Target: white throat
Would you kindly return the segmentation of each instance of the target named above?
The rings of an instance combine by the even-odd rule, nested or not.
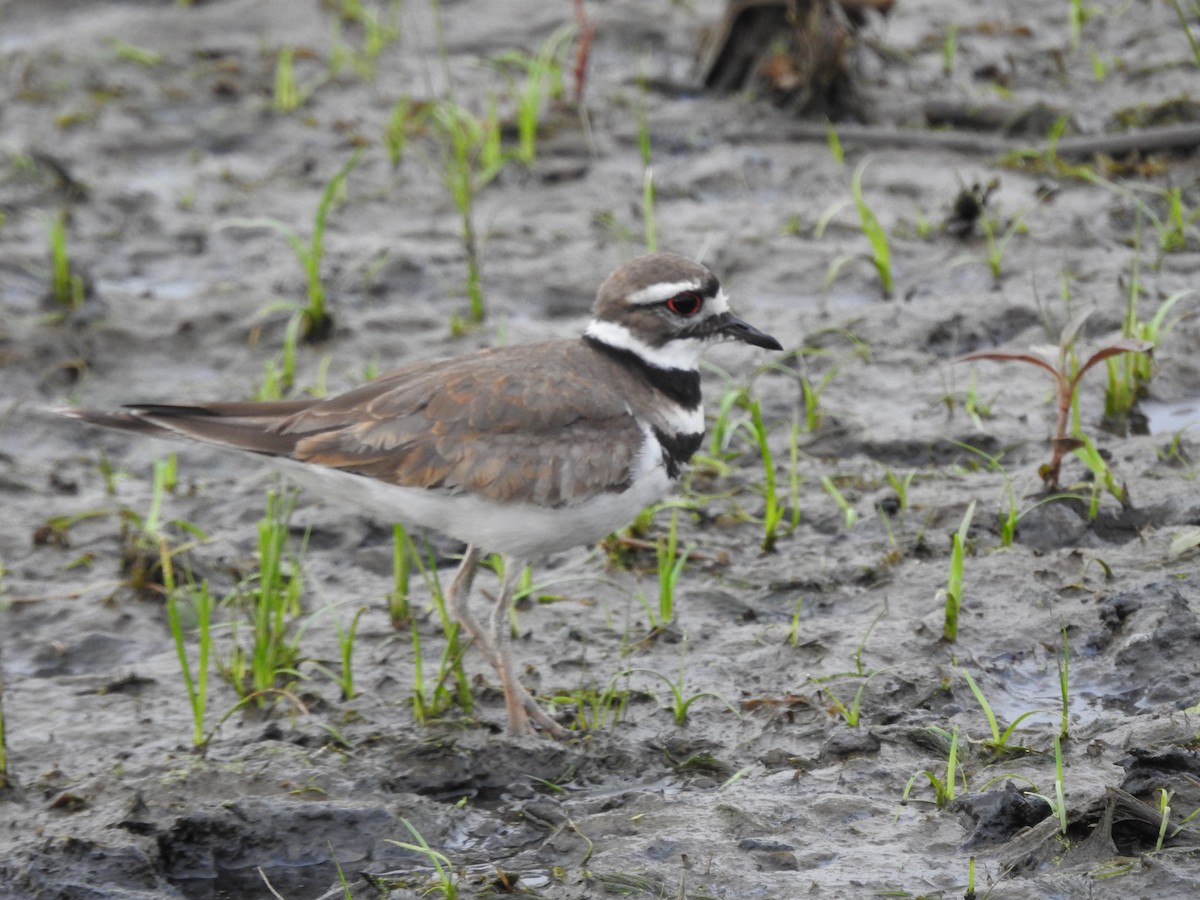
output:
[[[608,321],[593,319],[586,328],[585,335],[614,348],[632,352],[647,363],[658,368],[694,371],[698,369],[699,356],[704,342],[698,338],[673,339],[661,347],[652,347],[635,336],[623,325]]]

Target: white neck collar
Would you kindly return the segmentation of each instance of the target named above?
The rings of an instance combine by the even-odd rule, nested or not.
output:
[[[648,364],[661,369],[672,370],[697,371],[700,352],[704,342],[697,338],[674,339],[661,347],[652,347],[636,337],[623,325],[609,321],[593,319],[585,331],[585,335],[610,347],[631,352]]]

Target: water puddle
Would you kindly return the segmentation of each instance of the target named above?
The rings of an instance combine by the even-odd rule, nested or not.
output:
[[[1140,409],[1147,417],[1150,434],[1175,434],[1200,424],[1200,396],[1177,401],[1145,401],[1140,404]]]
[[[998,689],[989,685],[986,695],[994,713],[1006,725],[1027,712],[1038,711],[1022,721],[1021,729],[1059,724],[1061,717],[1062,701],[1059,673],[1053,662],[1031,658],[1012,661],[1004,674],[1004,680]],[[1068,721],[1071,727],[1087,726],[1103,716],[1114,702],[1119,700],[1111,689],[1084,682],[1078,673],[1072,673],[1068,685]]]
[[[101,294],[122,292],[134,296],[149,296],[159,299],[174,301],[183,301],[203,292],[203,287],[196,279],[159,279],[146,275],[131,275],[126,277],[98,279],[97,289]]]

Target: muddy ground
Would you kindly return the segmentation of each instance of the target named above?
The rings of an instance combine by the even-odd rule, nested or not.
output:
[[[543,897],[964,897],[972,858],[979,897],[1195,897],[1200,891],[1196,734],[1200,726],[1200,563],[1187,538],[1200,522],[1194,401],[1200,394],[1198,295],[1177,301],[1156,346],[1143,433],[1102,429],[1104,366],[1083,380],[1079,419],[1129,493],[1125,508],[1106,491],[1090,520],[1088,469],[1067,455],[1060,499],[1041,502],[1054,416],[1049,377],[1031,365],[954,362],[970,350],[1054,344],[1063,325],[1090,307],[1078,354],[1120,329],[1135,277],[1143,322],[1200,272],[1198,157],[1190,147],[1106,161],[1044,153],[1020,166],[1003,150],[1041,147],[1059,111],[1069,112],[1068,139],[1195,119],[1200,72],[1172,6],[1143,0],[1093,3],[1074,37],[1070,4],[898,0],[889,18],[871,14],[848,53],[854,103],[839,110],[846,160],[839,165],[816,127],[770,105],[764,91],[709,94],[695,88],[699,40],[722,3],[586,2],[596,28],[586,80],[586,129],[576,109],[547,113],[534,166],[509,165],[476,199],[487,322],[452,335],[451,317],[466,315],[464,254],[431,129],[418,127],[396,168],[380,142],[397,100],[454,97],[481,116],[490,92],[510,116],[509,88],[490,60],[511,50],[532,51],[574,16],[568,2],[444,2],[444,66],[429,4],[409,0],[373,74],[329,73],[337,45],[362,48],[362,32],[314,1],[76,2],[0,3],[0,366],[0,679],[10,787],[0,792],[0,896],[7,898],[247,898],[343,896],[335,864],[355,897],[424,895],[432,872],[400,818],[449,859],[464,896],[513,890]],[[476,708],[414,722],[412,639],[390,623],[391,527],[303,496],[293,519],[293,553],[307,530],[299,683],[270,709],[229,712],[238,695],[213,672],[204,755],[191,750],[192,721],[161,595],[131,588],[120,564],[124,525],[149,510],[153,461],[178,448],[179,483],[161,513],[207,535],[181,558],[224,599],[252,566],[270,475],[243,459],[88,429],[43,412],[56,404],[253,397],[283,342],[288,315],[271,307],[304,298],[301,269],[278,233],[230,221],[269,215],[307,234],[324,185],[360,146],[363,154],[329,220],[324,271],[337,331],[299,349],[297,385],[341,390],[399,362],[579,332],[602,276],[644,246],[639,118],[651,136],[659,246],[703,258],[721,276],[739,311],[795,351],[779,369],[768,353],[725,345],[713,351],[705,389],[711,414],[728,390],[746,388],[761,404],[787,510],[775,552],[762,552],[763,465],[744,427],[730,437],[724,466],[699,462],[680,497],[680,540],[696,554],[681,573],[674,624],[656,632],[639,597],[659,598],[652,553],[633,550],[623,568],[592,547],[555,556],[535,571],[535,602],[519,611],[522,675],[543,699],[617,687],[628,699],[622,716],[565,741],[507,738],[492,671],[468,653]],[[844,205],[817,236],[821,214],[850,198],[851,173],[868,158],[863,194],[890,238],[896,290],[884,298],[854,206]],[[922,145],[931,102],[998,107],[1010,127]],[[50,301],[49,222],[61,212],[84,299],[76,310]],[[952,537],[973,502],[958,640],[941,639]],[[277,52],[291,45],[305,103],[293,113],[270,109]],[[360,608],[351,701],[316,664],[340,672],[336,630]],[[999,182],[963,238],[942,227],[962,187]],[[1066,737],[1061,741],[1067,834],[1040,795],[1054,799],[1064,640],[1069,663]],[[444,645],[422,586],[413,590],[427,683]],[[961,671],[971,672],[1004,726],[1029,710],[1002,754]],[[958,729],[956,799],[939,806],[930,777],[946,781],[948,736]],[[666,681],[681,673],[686,696],[706,692],[676,724]],[[805,427],[800,377],[822,387],[816,429]],[[1010,238],[994,278],[982,222]],[[1021,516],[1012,546],[999,533],[1010,490]],[[821,481],[828,477],[858,515],[851,526]],[[1172,238],[1167,197],[1176,188],[1184,228]],[[665,534],[671,510],[655,514],[645,539]],[[1160,850],[1161,789],[1174,792]],[[234,636],[218,628],[215,655],[227,660]],[[838,711],[861,691],[857,728]],[[435,541],[446,578],[457,547]],[[798,477],[798,524],[792,529],[791,472]]]

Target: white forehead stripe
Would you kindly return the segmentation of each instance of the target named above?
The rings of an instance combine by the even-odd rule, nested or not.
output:
[[[665,282],[653,284],[631,294],[627,297],[627,302],[632,305],[647,305],[663,302],[682,292],[699,290],[704,284],[699,280],[669,283]]]
[[[664,369],[696,370],[703,343],[700,339],[675,339],[668,341],[664,347],[652,347],[636,337],[623,325],[613,322],[593,319],[586,328],[586,335],[611,347],[632,352],[650,365]]]

